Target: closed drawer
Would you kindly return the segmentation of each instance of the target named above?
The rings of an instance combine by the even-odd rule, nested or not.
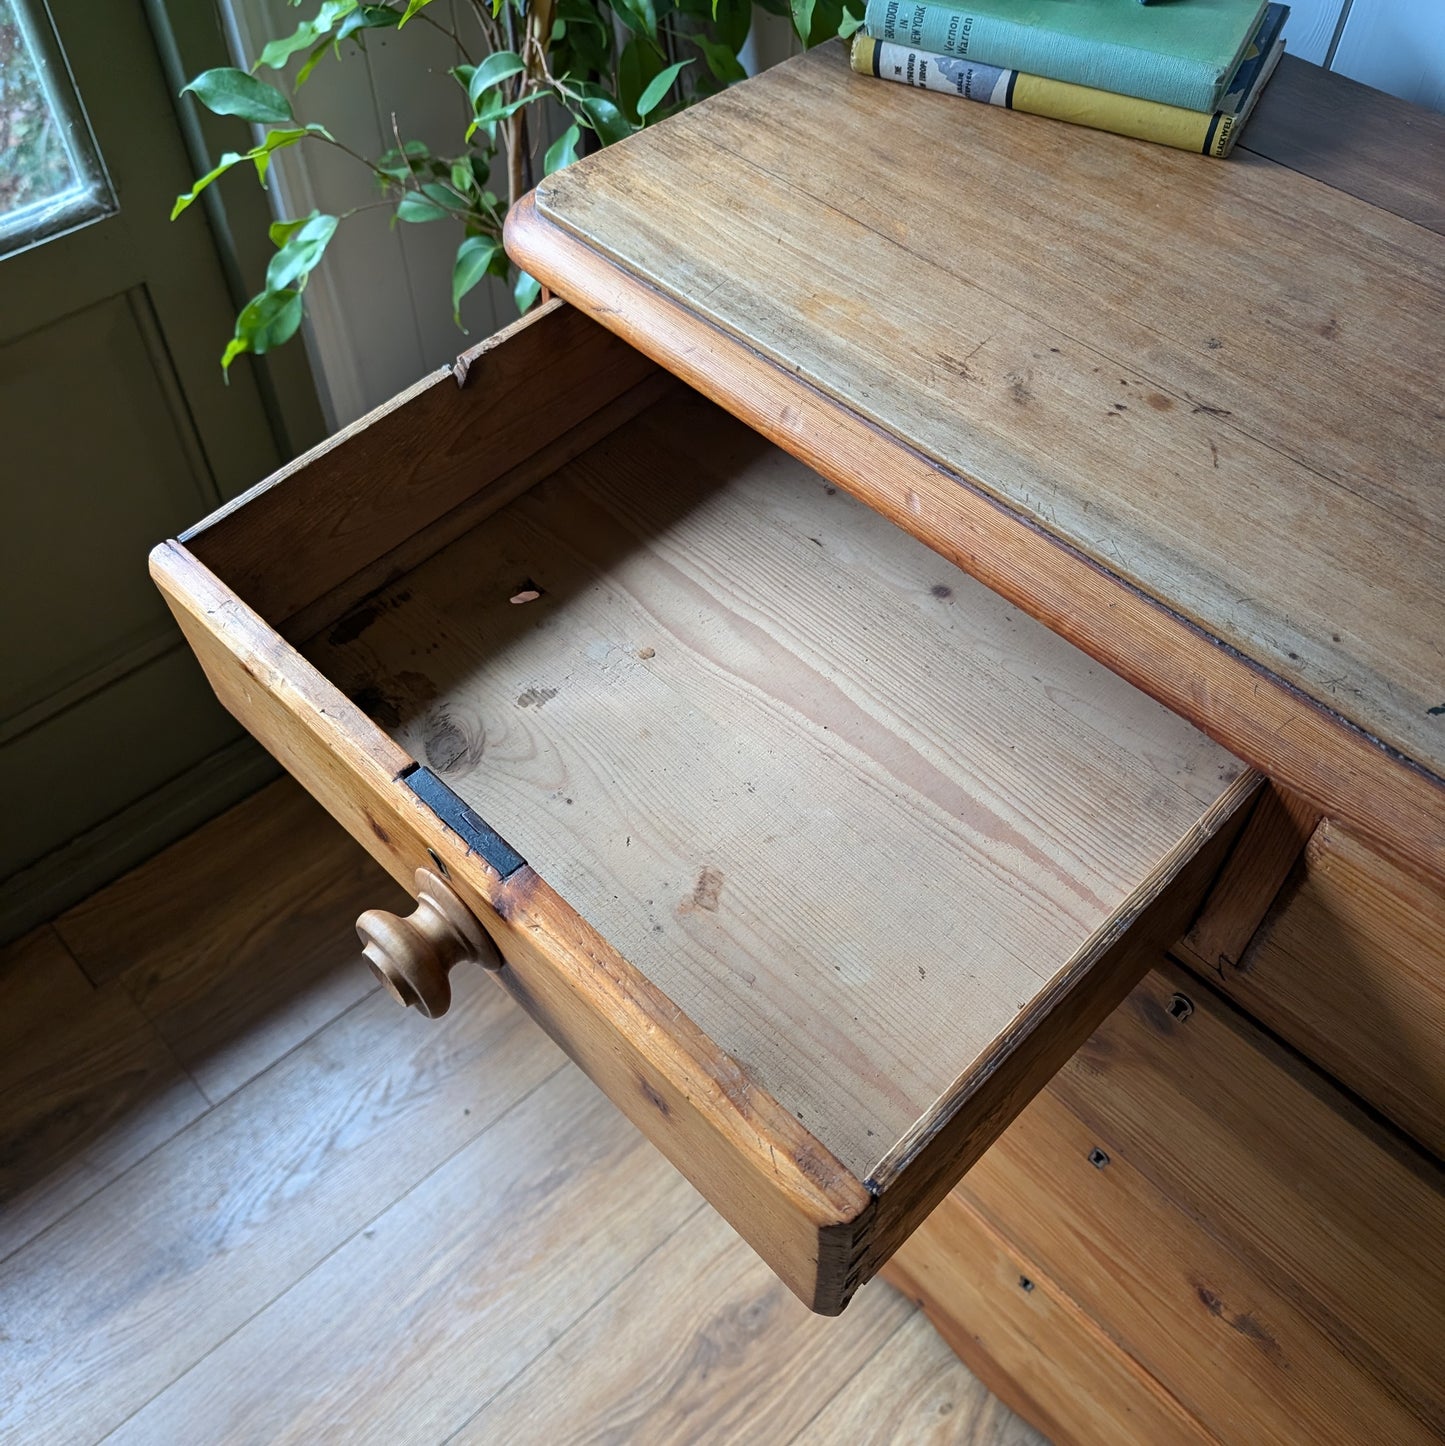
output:
[[[1281,1048],[1194,977],[1163,960],[993,1146],[889,1266],[890,1279],[924,1302],[957,1350],[1059,1442],[1307,1442],[1434,1442],[1445,1428],[1445,1271],[1437,1244],[1445,1233],[1445,1197],[1439,1165],[1400,1143],[1290,1051]]]
[[[1221,984],[1231,997],[1437,1154],[1445,1155],[1445,896],[1328,820],[1314,832],[1295,870],[1270,913],[1239,958],[1214,960]]]
[[[153,555],[152,569],[224,703],[404,883],[422,866],[440,870],[501,950],[500,980],[807,1302],[837,1312],[1119,1000],[1194,909],[1259,781],[1218,746],[567,308],[553,305],[466,358],[464,387],[444,372]]]

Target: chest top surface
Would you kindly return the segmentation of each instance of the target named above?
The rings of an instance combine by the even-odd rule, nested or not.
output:
[[[1058,540],[1420,770],[1433,785],[1445,772],[1445,378],[1445,239],[1433,229],[1445,187],[1445,125],[1400,105],[1412,156],[1370,201],[1348,193],[1375,168],[1307,130],[1304,101],[1280,111],[1290,165],[1242,151],[1227,163],[854,77],[839,46],[799,58],[546,180],[536,193],[539,216],[805,385]],[[1388,156],[1377,111],[1364,104],[1356,131]]]

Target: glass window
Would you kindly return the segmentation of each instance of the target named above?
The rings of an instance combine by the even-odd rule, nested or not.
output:
[[[34,0],[0,0],[0,256],[7,255],[113,212],[115,206],[112,191],[46,9]]]

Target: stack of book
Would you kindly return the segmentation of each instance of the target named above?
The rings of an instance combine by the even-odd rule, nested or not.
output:
[[[1284,49],[1281,33],[1289,7],[1260,0],[1180,0],[1140,6],[1133,0],[868,0],[864,22],[852,43],[852,66],[859,73],[1219,157],[1228,156]]]

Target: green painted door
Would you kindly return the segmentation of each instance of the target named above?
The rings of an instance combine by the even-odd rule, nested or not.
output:
[[[235,311],[212,221],[197,210],[171,225],[169,205],[195,174],[173,103],[177,45],[157,6],[133,0],[0,0],[0,548],[0,794],[5,802],[0,858],[0,937],[36,922],[198,822],[264,777],[265,763],[215,703],[145,572],[147,549],[275,469],[288,451],[264,375],[249,360],[224,386],[218,362]],[[213,13],[205,25],[191,35],[221,48]]]

